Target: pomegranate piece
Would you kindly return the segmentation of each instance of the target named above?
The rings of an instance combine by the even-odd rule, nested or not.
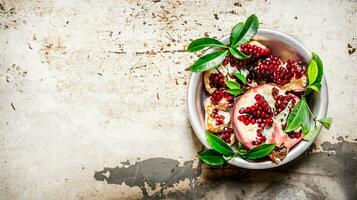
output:
[[[209,97],[211,102],[216,106],[216,108],[223,110],[225,110],[229,107],[233,107],[234,101],[234,100],[233,96],[229,94],[229,93],[221,89],[216,89],[210,97]]]
[[[267,57],[259,60],[257,65],[252,71],[252,76],[255,77],[259,84],[274,83],[282,87],[286,91],[290,91],[301,92],[305,90],[306,82],[306,68],[305,64],[299,61],[288,60],[285,64],[278,56],[271,55]]]
[[[235,139],[234,130],[232,127],[224,127],[222,131],[219,133],[222,140],[229,144],[229,145],[233,145],[235,143]]]
[[[233,110],[232,118],[235,134],[238,140],[248,148],[250,149],[257,145],[264,143],[274,143],[277,147],[270,156],[273,161],[278,162],[282,161],[289,150],[302,139],[301,133],[299,136],[299,132],[295,133],[287,134],[283,132],[284,125],[286,124],[287,118],[289,113],[299,99],[297,96],[290,94],[286,94],[286,91],[273,84],[265,84],[249,90],[238,100]]]
[[[204,81],[204,84],[206,89],[209,94],[213,94],[215,90],[219,89],[223,89],[226,88],[226,83],[224,82],[228,79],[230,79],[229,76],[230,75],[234,72],[238,71],[237,69],[232,67],[229,63],[225,65],[224,64],[219,67],[205,72],[203,77]]]
[[[286,81],[286,82],[282,87],[284,90],[289,91],[301,92],[305,90],[306,82],[307,82],[306,71],[306,64],[300,61],[296,62],[297,61],[288,60],[286,64],[285,62],[284,68],[291,74],[293,74],[292,78],[287,80]]]
[[[238,60],[238,59],[231,55],[230,54],[229,61],[232,67],[240,68],[247,65],[247,64],[252,62],[258,59],[258,58],[266,56],[270,54],[271,52],[271,50],[267,47],[263,45],[257,41],[251,41],[247,43],[242,45],[240,48],[241,52],[242,52],[247,55],[251,55],[251,57],[247,59],[242,60]]]
[[[212,102],[210,97],[206,99],[204,104],[205,112],[205,123],[207,131],[214,133],[218,133],[224,130],[225,127],[227,127],[230,121],[230,113],[222,110],[220,109]]]

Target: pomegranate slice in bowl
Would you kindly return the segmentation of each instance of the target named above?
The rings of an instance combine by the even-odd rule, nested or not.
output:
[[[287,152],[302,139],[302,135],[298,133],[285,134],[283,130],[289,113],[299,99],[298,97],[292,94],[287,94],[286,91],[273,84],[266,84],[251,89],[239,98],[234,108],[232,118],[236,136],[241,143],[250,149],[263,143],[276,144],[278,150],[285,149],[285,154],[279,154],[279,157],[275,157],[273,152],[270,156],[272,160],[278,163],[285,158]]]
[[[205,109],[205,123],[207,130],[213,133],[218,133],[222,131],[223,131],[224,127],[225,127],[229,124],[230,120],[230,113],[217,108],[217,107],[211,100],[211,98],[207,98],[204,105]]]
[[[206,89],[206,90],[209,94],[213,94],[217,89],[222,89],[226,88],[226,84],[225,81],[231,79],[230,75],[231,76],[233,72],[238,72],[237,68],[232,66],[231,65],[228,61],[228,59],[225,59],[224,63],[219,67],[205,72],[203,77],[204,85]]]
[[[304,92],[306,85],[306,65],[302,61],[288,60],[285,64],[278,56],[272,55],[263,58],[258,61],[256,66],[251,71],[253,75],[257,80],[260,85],[267,83],[274,83],[282,87],[285,91]]]

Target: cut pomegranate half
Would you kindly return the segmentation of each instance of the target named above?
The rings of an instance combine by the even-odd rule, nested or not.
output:
[[[284,133],[283,129],[286,124],[288,115],[299,99],[298,97],[292,94],[287,94],[286,91],[273,84],[265,84],[249,90],[238,100],[233,110],[232,118],[235,134],[238,140],[245,146],[250,149],[257,145],[264,143],[272,143],[276,144],[276,148],[270,156],[272,160],[278,163],[283,160],[289,150],[303,138],[299,132],[288,134]]]

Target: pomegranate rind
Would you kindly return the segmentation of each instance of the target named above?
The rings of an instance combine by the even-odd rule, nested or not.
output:
[[[288,152],[287,148],[283,145],[281,146],[275,146],[275,147],[272,152],[269,156],[273,162],[276,162],[274,163],[279,164],[286,156]]]

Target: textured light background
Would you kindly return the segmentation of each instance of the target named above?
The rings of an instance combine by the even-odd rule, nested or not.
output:
[[[66,1],[0,1],[0,195],[2,199],[138,199],[142,198],[197,199],[238,199],[242,198],[266,199],[353,199],[357,194],[357,134],[356,130],[357,112],[357,88],[357,51],[357,1],[338,0],[290,1],[277,0],[257,1],[182,1],[124,1],[116,0],[98,1],[80,0]],[[214,168],[199,164],[196,153],[203,148],[191,129],[187,115],[186,94],[189,72],[183,70],[195,60],[196,56],[183,51],[190,40],[207,35],[219,38],[230,32],[233,25],[244,19],[252,13],[257,13],[262,26],[291,34],[320,55],[325,63],[325,74],[329,88],[329,116],[334,116],[334,123],[330,131],[323,130],[309,152],[291,164],[277,169],[252,171],[231,167]]]

